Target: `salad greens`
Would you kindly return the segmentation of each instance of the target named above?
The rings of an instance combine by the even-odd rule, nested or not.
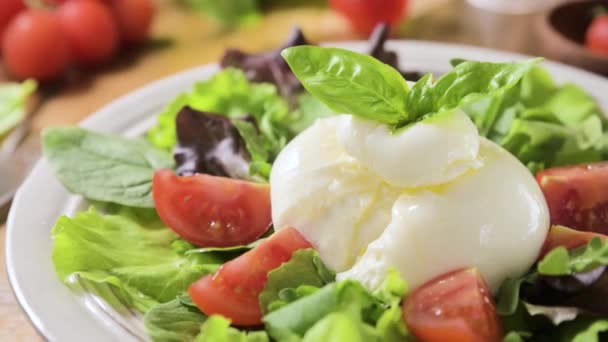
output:
[[[220,63],[223,69],[232,67],[243,70],[248,80],[257,83],[267,83],[274,84],[277,88],[279,93],[291,104],[295,103],[296,97],[302,92],[302,86],[280,54],[283,49],[294,46],[307,45],[311,44],[304,35],[300,28],[296,26],[284,45],[276,50],[255,54],[248,53],[238,49],[228,49],[225,53]]]
[[[267,178],[271,163],[282,148],[296,133],[290,128],[290,124],[297,121],[298,114],[290,111],[288,104],[278,93],[274,85],[265,83],[255,84],[248,81],[244,73],[240,70],[228,68],[217,74],[209,80],[195,84],[191,92],[181,95],[165,108],[159,117],[158,125],[152,128],[148,135],[148,139],[158,147],[169,150],[173,149],[177,145],[176,118],[182,107],[188,106],[195,110],[223,115],[231,119],[245,141],[249,151],[254,169],[250,169],[250,174]],[[256,121],[250,125],[241,120],[246,115],[250,115]]]
[[[262,311],[266,313],[287,304],[285,301],[299,296],[298,289],[302,290],[301,286],[305,285],[319,288],[331,282],[335,281],[335,274],[324,265],[316,251],[312,249],[306,249],[295,252],[290,260],[268,274],[268,278],[267,283],[263,290],[260,294],[259,299]],[[272,304],[272,308],[268,307]]]
[[[196,337],[194,341],[197,342],[204,342],[208,341],[221,342],[269,342],[268,334],[264,331],[258,331],[244,332],[230,326],[230,320],[218,315],[213,315],[207,319],[205,323],[202,325],[200,333]]]
[[[55,173],[61,181],[71,192],[82,195],[93,200],[112,202],[129,206],[150,208],[154,207],[152,196],[152,178],[156,169],[165,168],[173,168],[174,163],[169,154],[152,146],[143,139],[129,139],[92,132],[81,128],[52,128],[43,133],[43,147],[44,153]]]
[[[553,250],[545,256],[538,265],[538,270],[540,274],[555,276],[570,275],[576,273],[584,273],[602,266],[608,265],[608,242],[603,241],[598,236],[589,242],[584,248],[577,249],[570,253],[565,247],[559,247]]]
[[[537,268],[528,274],[516,279],[510,279],[503,283],[498,295],[497,308],[498,313],[503,316],[506,328],[516,331],[525,331],[529,339],[535,340],[539,339],[571,341],[599,341],[598,333],[607,330],[606,320],[600,317],[608,315],[608,309],[605,302],[597,299],[608,295],[608,274],[605,269],[608,264],[605,254],[608,249],[608,243],[594,237],[588,244],[569,252],[563,246],[554,249],[538,262]]]
[[[185,254],[193,246],[178,238],[176,234],[161,223],[153,210],[147,212],[122,206],[117,212],[109,215],[103,215],[93,209],[76,214],[74,218],[64,216],[59,219],[52,232],[54,240],[53,261],[58,275],[62,281],[69,283],[74,280],[74,275],[95,283],[105,283],[113,285],[127,303],[144,312],[157,304],[170,301],[187,290],[190,284],[204,275],[216,270],[218,266],[226,261],[222,256],[215,253],[203,253]]]
[[[267,314],[264,319],[268,333],[275,339],[279,341],[336,341],[406,341],[412,338],[403,322],[400,304],[403,297],[407,291],[407,287],[399,275],[395,272],[391,272],[378,294],[371,294],[358,282],[349,280],[331,283],[315,291],[300,291],[309,293]]]
[[[200,332],[202,323],[205,322],[206,318],[195,305],[190,305],[182,301],[183,296],[170,301],[154,306],[144,315],[144,323],[148,333],[154,341],[179,342],[193,340]]]
[[[196,173],[202,173],[233,178],[247,178],[250,157],[242,137],[235,124],[245,120],[237,119],[233,122],[224,116],[198,111],[186,106],[179,111],[176,120],[176,128],[178,140],[178,144],[175,149],[174,157],[176,162],[176,170],[178,175],[192,175]],[[257,131],[254,126],[253,134],[257,135]]]
[[[534,173],[548,167],[589,162],[601,161],[608,157],[608,124],[596,101],[581,88],[573,84],[557,85],[547,70],[537,66],[528,71],[519,83],[507,92],[489,97],[465,107],[465,111],[469,114],[478,127],[480,134],[487,137],[501,145],[517,157]]]
[[[23,120],[25,116],[25,107],[27,98],[36,90],[37,86],[36,82],[32,80],[27,80],[20,84],[14,83],[5,83],[0,85],[0,139]]]

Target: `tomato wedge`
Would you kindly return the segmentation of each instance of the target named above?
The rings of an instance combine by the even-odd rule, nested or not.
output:
[[[595,237],[599,237],[603,239],[608,239],[608,236],[598,233],[577,231],[563,226],[556,225],[551,227],[540,254],[539,256],[539,260],[543,258],[546,254],[557,247],[562,246],[569,250],[575,249],[584,245],[585,245]]]
[[[300,249],[311,248],[311,244],[296,230],[292,228],[284,228],[275,233],[269,238],[253,249],[223,265],[214,275],[209,275],[199,280],[190,286],[189,293],[197,307],[207,315],[220,314],[230,319],[234,325],[243,326],[253,326],[261,324],[263,315],[258,299],[260,293],[263,289],[267,281],[267,276],[270,271],[278,267],[283,263],[290,260],[294,252]]]
[[[487,342],[500,341],[502,337],[502,328],[490,291],[478,271],[473,268],[455,271],[438,277],[422,285],[406,298],[403,307],[403,315],[407,325],[419,340],[425,342]]]
[[[170,170],[160,170],[155,173],[153,181],[153,195],[156,208],[161,219],[182,238],[199,246],[206,247],[226,247],[247,244],[257,240],[267,231],[271,224],[271,210],[269,186],[245,181],[202,174],[191,176],[177,176]]]
[[[561,225],[578,230],[598,232],[604,234],[608,234],[608,161],[585,165],[560,167],[548,169],[537,174],[537,180],[544,193],[549,207],[551,218],[551,223],[555,225]]]

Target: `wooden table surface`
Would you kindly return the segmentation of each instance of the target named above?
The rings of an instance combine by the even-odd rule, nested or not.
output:
[[[175,0],[158,0],[159,12],[153,28],[153,37],[159,40],[170,40],[172,44],[147,51],[139,55],[122,58],[120,62],[93,73],[87,79],[81,79],[64,89],[44,104],[34,120],[34,133],[38,133],[44,127],[76,124],[91,113],[112,100],[152,81],[195,66],[215,61],[221,56],[226,47],[236,46],[249,51],[259,51],[272,48],[281,44],[295,23],[299,24],[312,41],[357,39],[342,18],[326,9],[292,9],[273,12],[256,25],[229,32],[220,30],[218,26],[204,17],[184,11],[174,6]],[[412,0],[410,18],[400,31],[400,37],[408,38],[465,43],[539,55],[534,37],[528,33],[532,31],[533,16],[504,16],[488,13],[469,7],[464,0]],[[36,341],[41,340],[15,301],[6,277],[4,255],[5,227],[0,225],[0,341]],[[504,33],[506,29],[517,32],[508,35]],[[6,77],[0,75],[0,82]]]

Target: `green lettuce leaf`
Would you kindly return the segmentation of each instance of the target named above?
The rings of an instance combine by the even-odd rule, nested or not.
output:
[[[290,260],[268,274],[268,280],[264,288],[259,297],[261,307],[264,313],[270,312],[269,305],[273,302],[274,309],[287,303],[280,298],[282,297],[287,299],[295,297],[292,294],[293,292],[297,298],[298,296],[296,288],[305,285],[319,288],[335,280],[335,274],[324,265],[316,251],[312,249],[303,249],[295,252]]]
[[[303,342],[314,342],[318,341],[335,342],[349,341],[350,342],[363,342],[376,340],[376,336],[370,331],[369,326],[364,325],[352,318],[348,314],[341,312],[332,312],[317,323],[308,331],[306,333],[303,339]]]
[[[271,312],[265,316],[264,321],[270,336],[279,341],[298,341],[302,338],[306,341],[321,340],[340,341],[340,338],[349,337],[349,340],[376,341],[387,341],[391,342],[408,341],[412,339],[403,321],[400,303],[407,290],[406,286],[396,272],[387,281],[376,295],[369,293],[359,282],[349,280],[336,283],[331,283],[315,291],[311,291],[289,303]]]
[[[153,306],[144,316],[144,323],[147,331],[153,341],[160,342],[182,342],[193,341],[200,331],[202,323],[206,320],[206,316],[195,307],[184,304],[190,300],[189,296],[185,295],[171,301]]]
[[[573,84],[557,85],[548,72],[538,66],[529,69],[518,84],[502,94],[498,93],[488,98],[476,101],[465,107],[465,111],[469,114],[478,127],[480,134],[487,137],[501,145],[517,157],[534,173],[548,167],[599,161],[608,158],[608,126],[605,118],[596,101],[583,89]]]
[[[269,342],[269,337],[265,331],[253,331],[247,332],[241,331],[230,326],[230,321],[222,316],[214,315],[209,317],[202,327],[199,335],[195,339],[196,342],[211,342],[209,341],[218,342]]]
[[[600,266],[608,265],[608,241],[605,241],[598,237],[595,237],[586,245],[571,252],[563,247],[556,248],[547,254],[538,264],[538,271],[540,274],[553,276],[570,275],[576,273],[583,273]]]
[[[595,319],[582,320],[571,325],[568,330],[568,334],[561,341],[584,342],[600,342],[605,340],[608,336],[608,335],[601,333],[608,332],[608,320],[595,318]],[[600,337],[603,335],[603,339]],[[570,335],[572,337],[570,340]]]
[[[238,118],[250,114],[257,119],[261,132],[274,143],[280,146],[286,142],[287,129],[282,121],[288,121],[289,115],[289,109],[287,103],[278,93],[274,85],[263,83],[254,84],[249,82],[241,70],[229,68],[215,74],[210,80],[196,83],[191,91],[181,95],[168,105],[158,118],[158,124],[149,131],[148,138],[155,146],[171,150],[177,142],[176,136],[175,123],[176,116],[180,109],[187,105],[197,110],[220,114],[232,118]]]
[[[92,208],[87,211],[78,213],[72,218],[65,216],[60,217],[53,230],[54,245],[52,258],[59,278],[69,285],[74,280],[74,276],[93,282],[112,285],[126,303],[144,312],[156,304],[169,302],[186,291],[190,284],[219,267],[226,259],[213,253],[200,253],[188,254],[184,252],[194,247],[188,243],[179,239],[174,232],[165,227],[159,219],[144,219],[133,213],[133,209],[124,207],[120,213],[109,215],[102,215]]]
[[[252,83],[248,81],[242,70],[228,68],[216,74],[209,80],[197,83],[190,92],[182,94],[166,107],[164,111],[159,115],[157,125],[150,130],[147,137],[155,146],[168,150],[173,149],[177,142],[175,121],[178,112],[185,106],[189,106],[196,110],[219,114],[232,118],[235,125],[244,141],[252,159],[250,166],[250,174],[263,180],[268,178],[272,162],[287,142],[303,129],[308,127],[314,114],[309,112],[303,116],[301,111],[290,111],[287,101],[279,95],[275,86],[267,83]],[[255,120],[255,124],[242,120],[235,120],[247,114],[251,115]],[[322,111],[318,115],[325,115]]]
[[[25,108],[28,97],[33,94],[37,87],[35,80],[27,80],[22,83],[6,83],[0,84],[0,139],[21,122],[25,117]]]
[[[136,207],[154,207],[154,202],[152,198],[152,181],[155,170],[162,168],[172,168],[174,164],[172,157],[164,151],[158,149],[143,140],[137,139],[129,139],[117,136],[102,134],[75,127],[69,128],[53,128],[45,130],[43,134],[43,150],[46,158],[63,184],[72,192],[94,200],[110,202]]]

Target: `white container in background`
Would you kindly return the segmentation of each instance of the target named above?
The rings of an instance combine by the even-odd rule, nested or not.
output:
[[[545,10],[546,9],[551,6],[561,2],[566,2],[563,0],[467,0],[470,4],[476,7],[490,11],[507,14],[528,14]]]

